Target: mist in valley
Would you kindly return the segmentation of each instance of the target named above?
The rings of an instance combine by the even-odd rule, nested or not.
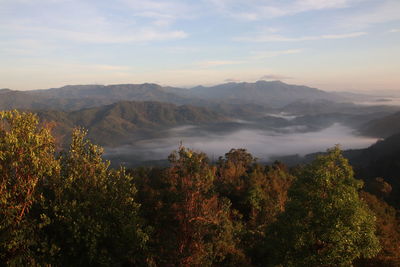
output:
[[[261,161],[267,161],[274,157],[297,154],[303,155],[315,152],[323,151],[337,144],[341,145],[342,149],[349,149],[364,148],[376,142],[377,138],[364,137],[356,134],[352,128],[336,123],[320,131],[310,132],[302,132],[299,126],[287,127],[278,131],[246,128],[239,129],[229,132],[225,132],[207,131],[201,128],[189,125],[173,128],[167,131],[163,138],[158,138],[142,140],[132,145],[127,145],[116,147],[106,147],[106,157],[127,164],[133,162],[165,160],[171,152],[178,149],[181,144],[186,147],[194,150],[207,153],[211,160],[216,159],[220,156],[222,156],[232,148],[245,148]]]
[[[400,106],[400,97],[398,96],[376,96],[371,99],[365,100],[353,101],[355,104],[371,106],[381,105],[396,106]]]

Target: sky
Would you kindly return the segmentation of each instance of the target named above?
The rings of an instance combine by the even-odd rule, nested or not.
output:
[[[0,88],[9,88],[17,90],[41,89],[73,84],[157,83],[161,85],[188,87],[199,85],[211,85],[228,82],[253,82],[259,80],[280,80],[287,83],[307,85],[330,91],[400,92],[400,0],[145,0],[0,0]]]

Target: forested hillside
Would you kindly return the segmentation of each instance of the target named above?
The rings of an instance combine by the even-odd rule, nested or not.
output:
[[[109,169],[109,163],[102,160],[102,149],[88,141],[83,130],[75,129],[72,134],[70,148],[60,154],[55,151],[56,142],[47,127],[38,125],[38,118],[33,114],[12,111],[0,113],[0,260],[4,265],[20,266],[210,266],[400,266],[400,241],[399,224],[395,209],[386,204],[379,195],[374,196],[363,191],[363,182],[354,178],[353,170],[337,146],[309,164],[290,169],[277,162],[271,165],[262,165],[244,149],[232,149],[215,163],[211,163],[205,154],[182,147],[169,156],[170,166],[163,168]]]
[[[145,135],[157,134],[157,130],[161,130],[167,128],[179,125],[191,124],[196,125],[207,123],[221,122],[228,119],[212,110],[203,107],[199,107],[184,105],[178,106],[173,104],[156,102],[129,102],[125,101],[103,106],[69,112],[57,111],[39,111],[38,114],[42,121],[47,122],[55,122],[54,130],[58,136],[64,136],[68,133],[75,127],[79,126],[90,130],[89,137],[100,144],[108,145],[128,143],[136,138],[139,138]]]
[[[350,160],[350,161],[354,166],[357,172],[357,176],[365,180],[367,190],[376,194],[383,198],[398,209],[400,209],[400,134],[396,134],[378,142],[374,145],[368,148],[360,150],[346,151],[345,154]]]
[[[378,137],[385,138],[390,136],[396,134],[400,133],[400,112],[399,112],[373,120],[366,123],[360,128],[360,132],[365,135],[375,136]]]

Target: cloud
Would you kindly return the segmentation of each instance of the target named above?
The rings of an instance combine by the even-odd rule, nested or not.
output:
[[[242,80],[235,78],[228,78],[224,80],[224,82],[228,82],[229,83],[234,82],[238,82],[242,81]]]
[[[39,2],[24,0],[26,1],[6,1],[0,15],[0,30],[8,40],[16,41],[21,38],[53,43],[60,41],[71,41],[77,43],[104,44],[142,43],[182,39],[189,35],[184,31],[169,25],[178,17],[178,13],[182,10],[175,1],[138,1],[118,0],[116,4],[105,6],[88,1],[67,0],[44,0]]]
[[[168,47],[164,50],[170,53],[179,54],[195,53],[199,53],[202,49],[200,47],[194,46],[170,46],[172,47]]]
[[[375,24],[385,23],[390,22],[396,21],[400,21],[400,0],[384,0],[380,1],[377,1],[378,4],[374,6],[367,10],[357,11],[359,12],[353,12],[349,17],[341,18],[339,24],[344,28],[359,29],[363,29]]]
[[[396,33],[400,32],[400,28],[398,29],[392,29],[387,32],[389,33]]]
[[[352,38],[362,36],[368,34],[365,32],[354,32],[352,33],[343,34],[339,34],[323,35],[319,36],[319,39],[341,39]]]
[[[197,13],[192,11],[197,7],[193,4],[189,5],[181,1],[173,0],[158,1],[154,0],[120,0],[118,1],[131,10],[133,16],[151,19],[153,24],[159,26],[165,26],[169,25],[173,23],[179,19],[186,19],[191,18]]]
[[[314,40],[333,39],[343,39],[359,37],[367,34],[367,32],[351,32],[353,33],[336,34],[318,35],[308,36],[292,37],[288,37],[276,34],[268,34],[258,33],[252,36],[246,36],[238,37],[234,38],[235,41],[254,42],[287,42],[310,41]]]
[[[79,43],[105,44],[128,43],[143,43],[153,41],[162,41],[178,39],[182,39],[187,37],[187,33],[179,30],[165,30],[154,28],[146,28],[126,29],[122,31],[114,31],[111,29],[96,29],[90,30],[80,29],[69,29],[55,28],[43,26],[12,25],[8,25],[8,27],[0,26],[0,29],[8,30],[23,36],[31,36],[32,40],[34,40],[35,36],[43,41],[47,39],[52,41],[59,40],[66,40]]]
[[[256,51],[250,52],[250,56],[244,57],[240,60],[210,60],[198,62],[194,65],[200,66],[202,68],[207,68],[223,66],[227,65],[246,64],[254,62],[256,60],[275,57],[283,55],[296,54],[301,52],[303,50],[299,49],[289,49],[287,50],[260,51]]]
[[[112,65],[101,64],[97,64],[95,65],[89,65],[90,68],[101,70],[108,71],[126,71],[132,68],[128,66]]]
[[[293,79],[293,77],[281,75],[268,74],[267,75],[263,75],[261,78],[260,76],[260,80],[280,80]]]
[[[251,1],[229,0],[209,0],[208,2],[212,4],[219,12],[224,14],[224,15],[244,20],[251,20],[249,21],[268,19],[286,16],[311,11],[346,8],[351,6],[360,1],[361,0],[303,0],[281,1],[263,1]]]
[[[239,61],[225,60],[208,60],[210,61],[206,61],[198,62],[197,65],[203,68],[214,67],[216,67],[226,65],[232,65],[239,64],[243,63],[243,61]]]
[[[256,59],[270,58],[282,55],[297,54],[302,52],[302,50],[300,49],[287,49],[289,50],[284,50],[266,51],[257,51],[251,52],[252,56],[249,58]]]

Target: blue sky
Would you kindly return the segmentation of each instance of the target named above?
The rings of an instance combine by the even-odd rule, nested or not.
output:
[[[0,0],[0,87],[22,90],[55,87],[71,84],[104,84],[152,82],[164,85],[180,86],[209,85],[231,81],[281,80],[288,83],[309,85],[327,90],[346,91],[400,91],[400,0],[241,0],[141,0]]]

